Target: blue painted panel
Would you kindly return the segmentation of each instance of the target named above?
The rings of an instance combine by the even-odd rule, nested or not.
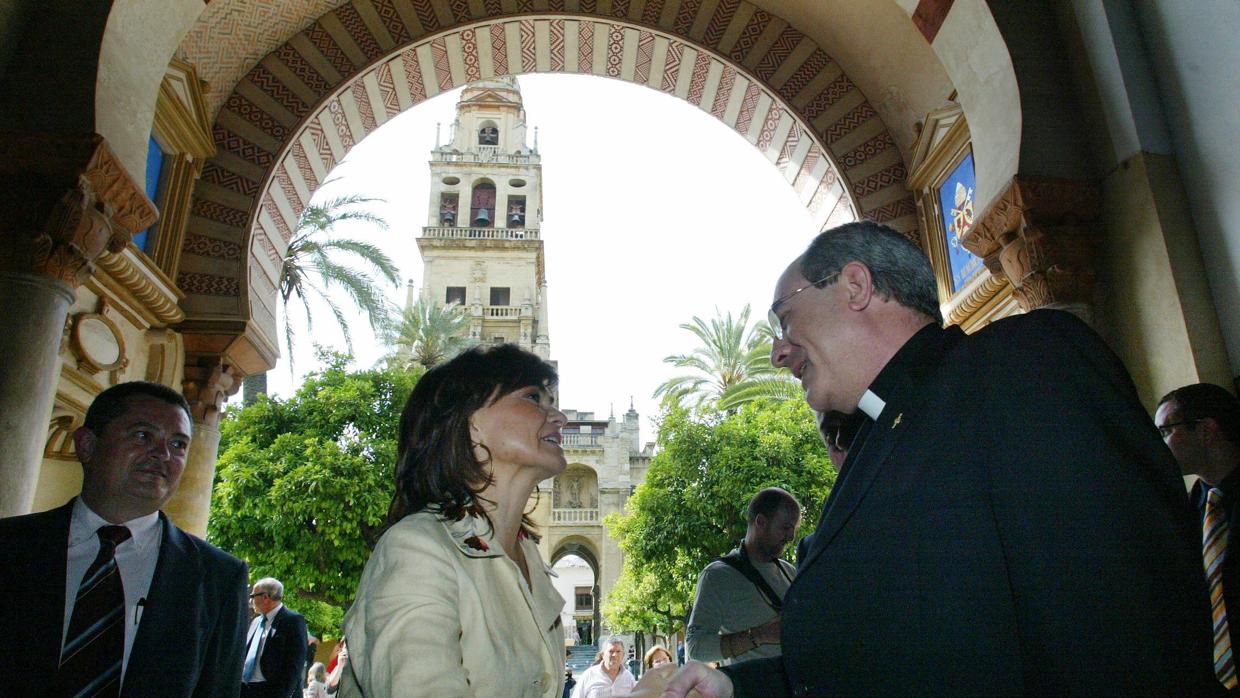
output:
[[[951,272],[953,294],[958,291],[983,268],[983,261],[960,245],[960,236],[973,224],[975,213],[975,179],[973,157],[970,152],[959,163],[940,187],[938,194],[941,218],[944,223],[944,235]]]

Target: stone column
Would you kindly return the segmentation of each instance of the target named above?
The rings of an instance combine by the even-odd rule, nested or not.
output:
[[[94,271],[94,261],[106,252],[122,251],[133,234],[155,221],[155,209],[98,135],[12,133],[0,135],[0,210],[6,212],[0,222],[0,347],[5,359],[0,364],[0,517],[29,513],[32,504],[59,376],[59,350],[65,321],[76,290]]]
[[[213,482],[220,440],[219,422],[225,401],[240,388],[241,381],[234,369],[221,359],[200,358],[195,364],[187,363],[182,391],[190,405],[193,418],[193,433],[186,467],[177,490],[164,508],[165,513],[182,529],[205,539],[209,514]]]
[[[982,259],[993,276],[1006,276],[1013,286],[1013,293],[1022,310],[1028,311],[1041,307],[1055,307],[1071,311],[1092,324],[1093,307],[1092,296],[1097,254],[1102,238],[1100,231],[1100,193],[1096,184],[1082,181],[1016,177],[962,238],[964,246]]]

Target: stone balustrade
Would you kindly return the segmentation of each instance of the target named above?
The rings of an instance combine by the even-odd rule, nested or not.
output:
[[[421,238],[474,239],[507,240],[538,240],[540,232],[536,229],[482,228],[466,227],[427,226],[423,228]]]
[[[595,508],[591,509],[552,509],[552,524],[598,524],[600,521],[599,509]]]

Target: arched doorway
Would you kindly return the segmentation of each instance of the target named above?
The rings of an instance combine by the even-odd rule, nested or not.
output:
[[[561,614],[565,619],[566,642],[578,645],[595,645],[602,629],[600,606],[601,601],[600,578],[600,567],[597,556],[591,544],[585,540],[570,538],[559,543],[549,562],[560,577],[555,581],[557,589],[566,600],[565,611]]]

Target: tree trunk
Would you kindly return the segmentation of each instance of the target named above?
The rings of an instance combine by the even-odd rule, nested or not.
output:
[[[259,395],[267,395],[267,377],[266,373],[261,373],[246,377],[243,381],[243,405],[248,406],[257,401]]]

